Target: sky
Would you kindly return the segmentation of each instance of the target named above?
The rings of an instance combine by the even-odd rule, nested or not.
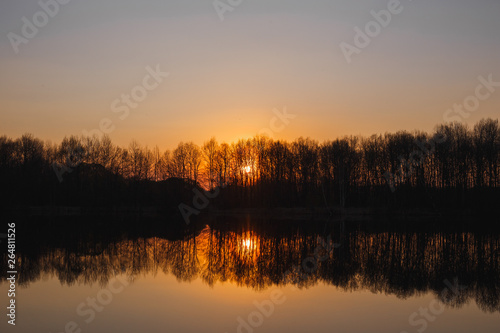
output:
[[[121,0],[37,0],[0,1],[0,135],[18,137],[28,132],[44,140],[59,142],[66,136],[88,133],[108,134],[116,144],[127,146],[133,138],[143,145],[172,149],[181,141],[193,141],[199,145],[211,137],[228,142],[264,133],[276,139],[292,140],[301,136],[322,141],[348,135],[365,135],[414,129],[431,131],[436,124],[454,120],[472,125],[482,118],[498,118],[500,107],[500,82],[500,36],[500,2],[496,0],[400,0],[381,1],[377,0],[284,1],[262,0],[145,0],[141,1]],[[470,112],[450,108],[468,102]]]

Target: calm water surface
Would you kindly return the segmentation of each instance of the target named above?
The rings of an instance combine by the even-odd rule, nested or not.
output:
[[[155,222],[134,223],[97,221],[75,221],[68,219],[59,222],[18,224],[18,282],[16,327],[8,326],[5,317],[0,324],[1,332],[185,332],[441,332],[500,332],[500,238],[498,232],[473,230],[465,228],[409,228],[363,225],[355,223],[263,221],[247,217],[233,221],[198,223],[187,230]],[[3,251],[1,297],[3,304],[7,303],[6,258]]]

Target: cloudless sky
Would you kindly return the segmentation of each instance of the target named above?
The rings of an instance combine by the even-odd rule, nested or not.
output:
[[[373,18],[369,11],[387,9],[388,1],[372,0],[290,1],[244,0],[225,14],[222,22],[211,0],[140,1],[122,0],[73,0],[59,7],[58,13],[15,53],[7,34],[12,33],[22,36],[23,16],[33,23],[33,16],[42,9],[37,0],[0,1],[0,133],[16,138],[27,131],[42,139],[57,142],[66,136],[97,128],[102,119],[108,118],[115,129],[109,134],[115,143],[125,146],[133,139],[145,145],[171,148],[181,141],[193,141],[200,144],[214,135],[219,141],[231,141],[252,136],[268,126],[275,115],[274,108],[296,115],[282,130],[273,133],[273,137],[291,140],[300,136],[323,140],[351,134],[369,134],[418,129],[429,131],[442,122],[445,111],[474,93],[479,77],[491,75],[495,81],[500,81],[500,0],[401,0],[402,12],[392,16],[391,22],[348,64],[339,45],[344,42],[354,45],[355,27],[364,28]],[[112,110],[112,103],[141,84],[148,73],[146,67],[157,68],[170,74],[123,118]],[[500,86],[497,91],[464,121],[471,125],[485,117],[498,118],[500,111]]]

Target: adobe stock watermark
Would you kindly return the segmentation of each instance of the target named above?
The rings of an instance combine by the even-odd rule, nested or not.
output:
[[[319,263],[328,259],[334,248],[339,248],[342,244],[333,242],[330,234],[325,241],[322,237],[318,237],[318,241],[319,245],[313,250],[313,255],[303,259],[300,266],[293,266],[292,268],[293,272],[288,269],[282,276],[282,280],[286,283],[298,284],[307,278],[307,274],[311,274],[318,269]],[[236,329],[236,333],[253,333],[256,329],[264,324],[265,319],[271,317],[275,310],[276,306],[284,304],[288,299],[280,289],[272,289],[269,299],[261,302],[256,301],[252,302],[256,309],[248,314],[245,320],[242,316],[237,316],[237,320],[238,325]],[[294,275],[292,279],[289,278],[290,275]],[[305,273],[301,272],[303,269]]]
[[[468,118],[472,112],[474,112],[479,109],[481,101],[485,101],[491,97],[491,95],[495,93],[496,88],[500,87],[500,81],[493,81],[493,74],[489,74],[487,78],[480,76],[478,78],[479,83],[476,87],[474,93],[468,96],[463,100],[462,104],[454,104],[453,107],[445,111],[443,115],[443,120],[449,122],[461,122],[464,118]]]
[[[64,180],[62,176],[66,173],[70,173],[83,161],[87,154],[81,146],[77,149],[72,149],[67,152],[63,163],[53,162],[52,167],[60,184]]]
[[[396,191],[396,184],[405,181],[414,173],[417,166],[421,166],[424,162],[426,157],[432,155],[435,151],[436,144],[444,143],[447,139],[447,137],[435,134],[428,142],[421,142],[416,139],[415,143],[420,149],[412,151],[407,160],[403,156],[399,156],[400,168],[393,173],[389,171],[383,174],[392,193]],[[471,113],[479,109],[481,101],[485,101],[491,97],[495,92],[496,88],[500,87],[500,81],[493,81],[493,74],[489,74],[486,79],[483,75],[478,77],[479,84],[475,88],[474,93],[466,97],[461,104],[454,104],[452,108],[446,110],[443,115],[443,120],[450,122],[459,122],[469,117]]]
[[[236,331],[238,333],[253,333],[255,329],[264,324],[265,318],[269,318],[275,311],[276,305],[280,305],[285,303],[287,299],[283,292],[279,289],[275,289],[271,291],[269,298],[261,302],[255,301],[253,303],[257,310],[251,311],[245,319],[240,316],[237,317],[237,321],[238,325]]]
[[[88,325],[94,321],[96,317],[96,313],[100,313],[104,311],[105,307],[109,305],[113,300],[114,296],[124,291],[129,284],[129,282],[124,277],[118,276],[110,280],[107,287],[98,291],[95,297],[87,297],[85,301],[77,305],[76,314],[82,318],[84,324]],[[82,323],[78,323],[75,321],[70,321],[65,324],[64,328],[65,329],[57,333],[82,333]]]
[[[162,72],[158,63],[154,69],[148,66],[145,69],[147,73],[142,79],[141,83],[132,87],[129,94],[123,92],[120,97],[113,100],[110,106],[112,113],[120,113],[119,119],[123,121],[129,116],[130,110],[138,107],[140,103],[146,99],[149,93],[158,88],[161,83],[169,76],[169,72]],[[84,136],[90,136],[95,135],[100,136],[104,134],[109,134],[114,131],[116,127],[111,119],[107,118],[104,118],[100,120],[98,128],[89,131],[85,129],[82,132]]]
[[[361,51],[370,45],[373,39],[380,35],[384,28],[387,28],[391,22],[393,17],[401,13],[404,8],[400,0],[389,0],[387,4],[387,9],[383,9],[379,11],[371,10],[370,13],[373,18],[374,19],[366,23],[363,29],[357,26],[354,29],[355,35],[354,35],[352,44],[345,42],[341,42],[339,45],[342,52],[348,64],[352,64],[352,56],[361,54]]]
[[[290,120],[296,119],[296,115],[287,113],[287,108],[288,107],[284,106],[282,112],[275,108],[271,111],[276,115],[270,119],[269,126],[260,130],[258,133],[260,135],[266,135],[272,138],[274,133],[278,133],[282,131],[290,124]]]
[[[408,320],[410,325],[419,333],[423,333],[428,327],[430,322],[435,322],[438,316],[442,314],[445,310],[445,304],[437,299],[432,299],[427,307],[420,307],[418,312],[414,312],[410,315]],[[458,278],[455,278],[453,284],[449,280],[445,280],[444,283],[447,286],[441,291],[440,295],[441,299],[448,303],[452,303],[456,298],[460,296],[460,291],[468,289],[466,288],[468,287],[458,284]],[[401,331],[401,333],[410,333],[407,331]]]
[[[48,24],[51,18],[53,18],[60,12],[60,6],[65,5],[73,0],[41,0],[37,2],[41,9],[32,16],[31,20],[24,16],[20,19],[23,23],[20,35],[10,31],[7,36],[16,55],[19,53],[19,46],[22,44],[27,44],[31,40],[36,37],[40,30]]]
[[[226,12],[232,12],[236,7],[240,6],[243,2],[243,0],[214,0],[212,4],[218,16],[221,21],[224,21],[225,17],[224,16]]]
[[[210,200],[216,198],[219,194],[221,188],[225,188],[228,184],[224,184],[214,188],[213,191],[201,191],[197,188],[193,188],[193,192],[194,194],[192,202],[193,207],[190,206],[184,203],[179,204],[178,208],[187,226],[190,224],[190,219],[192,215],[198,215],[203,210],[208,207]],[[263,128],[257,133],[260,135],[265,134],[272,137],[273,133],[280,132],[284,130],[286,126],[290,125],[290,120],[296,118],[296,115],[287,113],[287,108],[285,105],[282,112],[275,108],[271,111],[276,115],[270,119],[269,127]]]
[[[118,118],[122,121],[126,119],[130,114],[130,110],[139,107],[139,104],[145,100],[150,92],[158,88],[165,78],[169,77],[169,72],[163,72],[158,63],[154,69],[149,65],[145,69],[147,73],[143,78],[141,83],[131,88],[130,93],[122,93],[120,97],[112,101],[110,108],[113,113],[120,113]],[[69,173],[82,162],[87,153],[82,150],[75,151],[73,150],[68,152],[64,164],[55,162],[51,165],[59,181],[62,182],[64,174]],[[82,135],[89,137],[95,136],[100,137],[105,134],[111,134],[117,127],[110,118],[105,117],[100,120],[97,128],[90,130],[82,129]]]

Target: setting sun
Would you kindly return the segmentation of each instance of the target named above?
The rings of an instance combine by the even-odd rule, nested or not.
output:
[[[466,332],[499,333],[500,314],[500,72],[497,59],[500,52],[500,0],[454,1],[371,0],[271,1],[215,0],[205,1],[159,0],[17,0],[0,2],[0,192],[0,261],[0,284],[3,312],[0,333],[63,332],[166,332],[331,332],[332,328],[352,332]]]

